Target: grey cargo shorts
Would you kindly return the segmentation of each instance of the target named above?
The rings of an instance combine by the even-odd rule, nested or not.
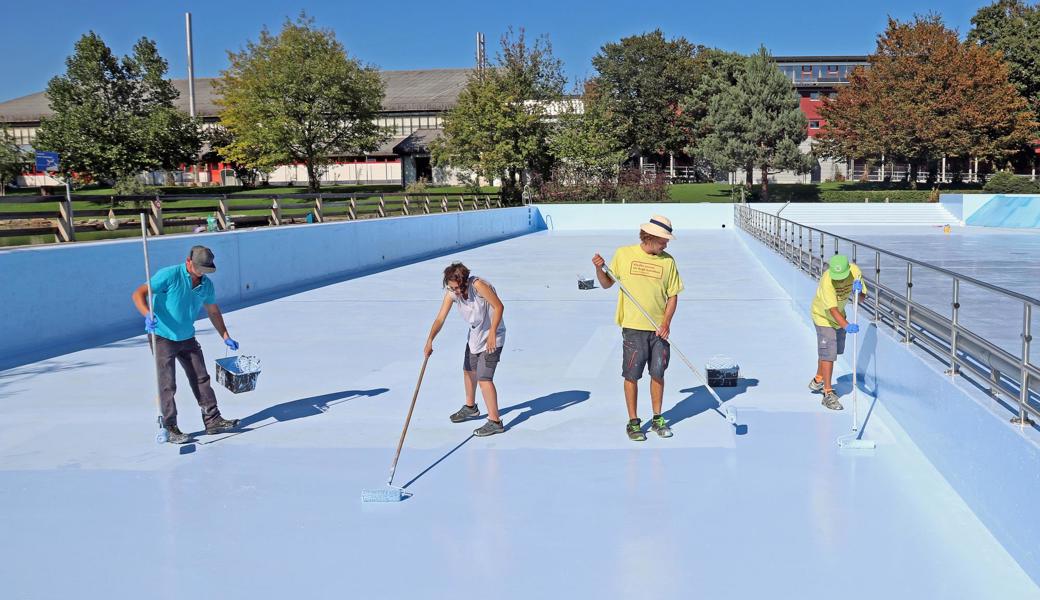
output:
[[[846,331],[843,329],[838,329],[816,325],[817,340],[818,348],[818,356],[820,360],[835,362],[837,357],[844,352],[846,337]]]
[[[478,381],[493,381],[494,374],[501,357],[502,348],[498,347],[494,352],[483,352],[475,354],[471,353],[469,349],[469,343],[466,344],[463,366],[463,370],[467,372],[476,372]]]

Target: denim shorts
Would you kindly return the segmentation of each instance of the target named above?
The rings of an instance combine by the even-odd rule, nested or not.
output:
[[[662,339],[653,331],[648,331],[626,328],[622,328],[623,342],[623,351],[622,374],[623,378],[630,381],[637,381],[642,377],[645,367],[649,366],[650,376],[655,379],[664,379],[664,373],[668,366],[670,355],[670,345],[667,341]]]

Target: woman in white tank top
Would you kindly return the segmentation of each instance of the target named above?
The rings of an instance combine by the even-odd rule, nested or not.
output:
[[[468,337],[465,349],[463,364],[465,403],[462,408],[450,416],[451,421],[457,423],[480,417],[480,412],[475,403],[475,392],[478,384],[488,409],[488,422],[473,432],[479,437],[505,432],[498,410],[497,391],[493,381],[494,374],[500,359],[506,331],[503,315],[504,307],[493,286],[488,282],[470,274],[469,269],[457,261],[444,270],[443,284],[446,290],[439,312],[432,326],[425,348],[426,357],[433,353],[433,343],[453,305],[458,307],[459,313],[469,325]]]

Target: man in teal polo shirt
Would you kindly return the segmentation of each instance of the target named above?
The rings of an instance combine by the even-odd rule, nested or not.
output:
[[[211,250],[203,246],[194,246],[183,264],[167,267],[159,270],[150,280],[154,301],[153,312],[148,309],[148,284],[140,285],[132,295],[135,307],[145,318],[145,331],[155,336],[155,348],[163,423],[171,443],[185,444],[190,438],[177,427],[177,411],[174,399],[176,388],[175,361],[180,362],[202,412],[206,433],[215,434],[237,427],[239,421],[224,419],[219,412],[200,344],[196,341],[194,323],[203,307],[217,331],[231,350],[238,350],[238,343],[229,336],[220,310],[215,301],[214,286],[206,274],[215,272],[214,256]]]

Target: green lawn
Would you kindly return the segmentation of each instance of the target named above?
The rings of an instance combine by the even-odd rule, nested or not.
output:
[[[165,199],[164,206],[182,208],[197,208],[201,210],[188,213],[176,213],[176,216],[203,216],[217,211],[218,195],[225,193],[229,196],[231,212],[235,215],[256,215],[267,214],[268,210],[236,210],[236,205],[264,204],[270,201],[262,198],[235,198],[242,195],[255,196],[275,196],[307,193],[306,187],[265,187],[248,189],[211,187],[190,188],[186,187],[154,189],[163,195],[213,195],[208,199]],[[25,190],[0,198],[0,213],[17,213],[58,212],[58,202],[35,202],[28,200],[39,195]],[[395,214],[399,213],[403,190],[397,185],[342,185],[322,187],[322,193],[383,193],[386,201]],[[112,188],[92,188],[74,191],[73,212],[107,210],[111,205],[111,198],[114,194]],[[313,204],[313,199],[286,198],[281,201],[283,212],[289,215],[305,214]],[[456,194],[471,196],[471,192],[461,187],[442,186],[426,188],[426,194]],[[357,214],[362,215],[376,213],[375,198],[358,200]],[[143,201],[134,202],[124,200],[114,207],[118,210],[147,210],[147,203]],[[491,195],[497,194],[498,187],[483,187],[480,193]]]
[[[907,183],[825,182],[817,184],[769,184],[769,202],[863,202],[868,199],[872,202],[883,202],[887,199],[893,202],[925,202],[931,200],[932,190],[927,184],[919,184],[915,190]],[[707,183],[672,185],[669,190],[671,199],[677,202],[731,202],[730,188],[729,184]],[[981,185],[976,184],[943,185],[939,192],[944,193],[954,192],[963,193],[982,193]],[[748,201],[758,201],[760,194],[760,185],[752,187],[752,195],[748,197]]]
[[[303,189],[286,187],[245,190],[221,190],[215,193],[211,189],[188,189],[196,194],[211,193],[212,198],[164,198],[163,207],[169,233],[191,231],[198,223],[184,224],[183,219],[199,219],[214,215],[218,210],[219,192],[228,192],[229,210],[232,219],[270,215],[270,196],[305,193]],[[111,231],[95,230],[89,222],[105,218],[110,207],[111,189],[93,189],[74,194],[73,211],[77,225],[77,240],[105,239],[138,235],[133,228]],[[0,199],[0,213],[11,215],[5,219],[19,219],[18,215],[36,213],[32,218],[52,218],[58,215],[58,203],[53,201],[33,202],[29,195],[16,195]],[[322,190],[326,193],[382,193],[386,215],[393,216],[404,214],[404,193],[399,186],[333,186]],[[314,208],[314,200],[310,198],[281,198],[282,220],[286,222],[302,222]],[[147,200],[132,201],[124,200],[115,207],[116,217],[125,223],[136,221],[137,213],[149,210]],[[326,200],[325,216],[330,220],[348,219],[348,200],[344,198],[331,198]],[[54,240],[52,234],[12,237],[0,236],[0,247],[16,245],[46,243]],[[355,200],[355,215],[359,218],[373,217],[379,213],[379,197],[368,197]],[[427,188],[426,194],[448,193],[466,197],[465,210],[473,209],[473,195],[462,187]],[[422,203],[413,201],[409,214],[422,214]],[[490,201],[495,202],[496,188],[484,188],[481,192],[490,196]],[[439,198],[431,199],[431,212],[440,212]],[[458,210],[458,197],[451,197],[448,210]],[[265,197],[240,197],[244,194],[260,195]]]
[[[276,195],[309,193],[307,187],[297,186],[258,187],[252,188],[211,186],[191,187],[181,186],[172,187],[147,187],[148,194],[174,195],[267,194]],[[403,188],[395,183],[372,185],[327,185],[322,187],[321,193],[359,193],[404,192]],[[109,187],[85,187],[72,192],[74,196],[114,196],[114,190]],[[432,186],[427,188],[425,193],[435,194],[448,193],[472,193],[460,186]],[[7,197],[39,196],[40,192],[37,188],[8,191]],[[50,194],[59,195],[64,194],[64,187],[52,186],[47,188]],[[493,186],[483,186],[480,193],[497,193],[500,188]]]
[[[713,183],[698,183],[696,184],[674,184],[669,187],[669,194],[672,201],[679,202],[719,202],[726,203],[732,201],[730,190],[731,186],[727,184]]]

